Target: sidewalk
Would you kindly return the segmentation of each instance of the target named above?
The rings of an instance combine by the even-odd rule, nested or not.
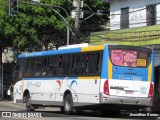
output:
[[[60,111],[60,108],[55,108],[57,107],[53,108],[55,107],[43,107],[45,108],[42,107],[37,110],[39,111]],[[25,103],[14,103],[13,101],[9,101],[5,100],[4,101],[0,101],[1,102],[3,102],[7,104],[18,105],[19,106],[26,107]]]
[[[1,100],[0,102],[6,103],[7,104],[11,104],[15,105],[24,106],[25,108],[25,104],[21,103],[14,103],[13,101],[7,100]]]

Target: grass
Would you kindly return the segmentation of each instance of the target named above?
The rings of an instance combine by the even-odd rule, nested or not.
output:
[[[145,45],[151,45],[160,44],[160,25],[156,25],[154,26],[149,26],[137,28],[125,29],[121,30],[117,30],[109,31],[99,32],[91,33],[90,38],[90,43],[97,44],[102,44],[106,43],[113,44],[130,45],[138,46]]]

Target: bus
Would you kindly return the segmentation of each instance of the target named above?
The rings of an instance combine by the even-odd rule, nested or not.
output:
[[[81,46],[71,47],[67,47],[62,49],[45,51],[38,52],[24,53],[19,55],[17,63],[18,67],[18,77],[17,81],[14,86],[14,103],[26,103],[26,111],[33,111],[38,108],[43,106],[46,107],[59,107],[61,111],[67,114],[71,114],[75,111],[90,110],[97,110],[104,113],[114,110],[118,111],[125,110],[135,110],[142,109],[148,107],[152,107],[152,101],[154,90],[154,51],[151,49],[143,47],[130,46],[122,45],[109,45],[104,45]]]

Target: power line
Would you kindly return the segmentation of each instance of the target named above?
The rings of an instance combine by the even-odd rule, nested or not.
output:
[[[85,13],[92,14],[105,16],[106,14],[106,16],[115,15],[123,15],[121,14],[109,14],[111,13],[108,14],[96,12],[88,11],[89,10],[84,10]],[[133,13],[147,9],[147,7],[143,8],[136,10],[125,13],[123,14]],[[160,3],[155,3],[157,4],[151,4],[154,5],[159,5]]]

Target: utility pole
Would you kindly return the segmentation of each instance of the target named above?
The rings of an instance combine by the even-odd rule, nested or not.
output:
[[[75,0],[77,1],[74,1],[76,5],[76,9],[75,22],[75,27],[76,31],[79,31],[79,25],[80,11],[80,7],[81,1],[79,0]]]
[[[3,42],[2,43],[3,37],[1,37],[2,41],[1,39],[0,44],[1,42],[0,47],[0,100],[4,99],[3,98],[3,69],[2,56]],[[1,35],[0,34],[0,36],[1,36]]]
[[[83,6],[83,1],[81,0],[73,0],[73,7],[74,7],[76,8],[72,10],[71,15],[72,13],[72,18],[75,18],[75,32],[78,37],[77,36],[77,40],[79,40],[80,33],[79,29],[80,25],[80,20],[78,19],[83,18],[83,13],[84,13],[81,9]]]
[[[0,100],[4,99],[3,98],[3,88],[2,85],[3,87],[2,82],[3,84],[2,79],[3,81],[2,74],[2,46],[0,49]]]

